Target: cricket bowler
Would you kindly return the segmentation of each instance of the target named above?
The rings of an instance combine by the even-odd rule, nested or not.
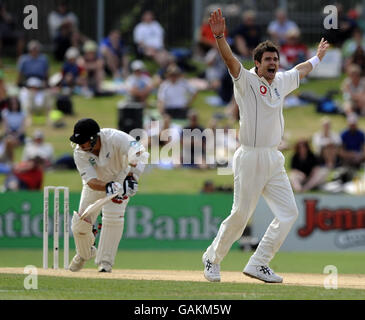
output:
[[[279,67],[279,49],[270,41],[261,42],[255,49],[253,53],[255,67],[247,71],[233,54],[224,36],[225,26],[225,20],[220,9],[210,14],[209,24],[216,39],[217,47],[228,69],[233,81],[234,91],[234,96],[239,108],[240,118],[240,146],[235,153],[233,160],[234,184],[234,197],[232,209],[230,215],[223,221],[215,238],[203,255],[204,275],[207,280],[214,282],[220,281],[220,263],[226,255],[234,242],[240,238],[257,205],[260,195],[262,195],[275,216],[254,253],[249,260],[243,271],[245,275],[270,283],[280,283],[284,280],[270,268],[269,264],[287,236],[298,215],[298,211],[292,189],[284,167],[285,158],[278,148],[284,133],[283,103],[285,97],[299,86],[301,79],[308,75],[323,58],[330,44],[322,38],[318,46],[317,54],[306,62],[299,64],[289,71],[277,72]]]

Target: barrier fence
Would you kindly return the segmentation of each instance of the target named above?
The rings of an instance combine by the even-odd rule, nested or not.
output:
[[[230,211],[232,203],[232,194],[165,195],[139,194],[130,201],[126,210],[124,232],[119,249],[192,249],[203,250],[209,245],[217,233],[220,224]],[[282,251],[363,251],[365,247],[365,199],[361,196],[336,195],[310,194],[295,195],[299,211],[299,216],[282,247]],[[0,193],[0,248],[42,248],[43,208],[43,192],[38,192]],[[260,239],[273,218],[272,214],[263,199],[260,200],[251,222],[251,235]],[[78,207],[80,194],[70,192],[70,216]],[[60,237],[63,238],[63,217],[61,213],[59,220],[60,224]],[[50,243],[52,243],[53,228],[49,227]],[[52,215],[50,213],[49,226],[53,226]],[[74,240],[70,238],[70,247],[74,249]],[[53,206],[53,199],[50,199],[49,206]],[[59,201],[64,201],[61,193]],[[238,244],[234,243],[234,247],[239,248]],[[59,248],[63,248],[61,240]]]

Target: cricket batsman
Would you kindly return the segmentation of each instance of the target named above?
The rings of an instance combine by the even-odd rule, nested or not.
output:
[[[210,281],[220,281],[220,263],[226,255],[234,242],[238,240],[242,234],[257,205],[261,194],[274,214],[274,219],[268,228],[257,249],[248,262],[243,271],[245,275],[270,283],[280,283],[284,280],[270,268],[269,264],[287,236],[298,215],[298,211],[292,189],[284,167],[285,160],[283,155],[278,148],[284,133],[283,103],[285,97],[299,86],[300,80],[309,74],[323,58],[330,44],[322,38],[318,46],[317,54],[306,62],[299,64],[289,71],[283,72],[278,72],[280,55],[278,48],[270,41],[261,42],[253,51],[255,67],[247,71],[234,55],[224,37],[225,25],[225,20],[220,9],[211,13],[209,21],[211,29],[216,39],[217,47],[228,69],[233,81],[234,89],[234,96],[239,108],[240,116],[240,146],[235,153],[233,160],[234,184],[234,200],[230,215],[222,222],[217,235],[203,255],[204,273],[205,278]]]
[[[130,197],[134,196],[138,189],[138,180],[144,169],[149,155],[141,144],[128,134],[115,129],[100,128],[96,121],[89,118],[79,120],[75,125],[73,134],[69,139],[76,145],[74,149],[74,159],[82,180],[83,185],[78,212],[74,212],[71,225],[76,247],[76,254],[72,260],[69,269],[74,272],[80,270],[86,261],[96,256],[95,262],[98,266],[98,272],[111,272],[114,261],[123,232],[124,222],[124,213]],[[85,210],[105,198],[107,201],[102,202],[102,228],[99,241],[98,250],[94,246],[95,239],[92,228],[101,210]],[[86,211],[90,213],[86,216],[82,214]]]

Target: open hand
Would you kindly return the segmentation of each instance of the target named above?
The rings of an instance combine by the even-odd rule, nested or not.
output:
[[[318,46],[317,53],[317,55],[320,60],[322,60],[326,53],[326,52],[330,45],[327,41],[328,40],[324,40],[324,38],[322,38]]]
[[[215,36],[218,36],[224,34],[225,28],[225,19],[222,15],[222,12],[220,8],[219,9],[210,14],[210,17],[208,21],[210,25],[212,31]]]

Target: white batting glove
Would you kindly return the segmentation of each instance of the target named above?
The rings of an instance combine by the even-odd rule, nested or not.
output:
[[[125,197],[130,197],[134,196],[137,192],[138,190],[138,183],[133,176],[127,176],[124,181],[123,184],[123,191],[122,196]]]
[[[114,194],[116,194],[123,190],[123,186],[120,183],[112,181],[110,182],[108,182],[105,187],[106,187],[106,192],[107,196]]]

